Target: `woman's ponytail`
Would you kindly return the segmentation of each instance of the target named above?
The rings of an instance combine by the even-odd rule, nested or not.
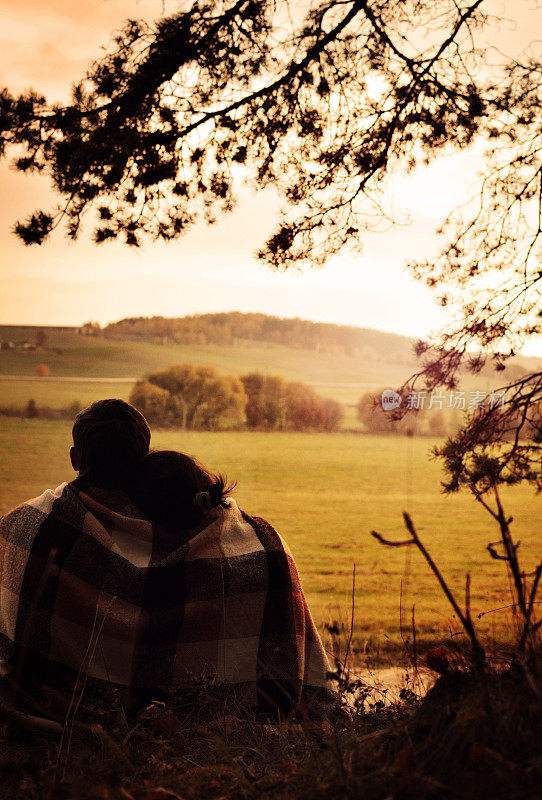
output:
[[[194,497],[194,505],[203,510],[209,510],[220,506],[225,507],[225,499],[230,492],[235,488],[236,482],[228,483],[226,477],[221,474],[214,476],[209,476],[212,481],[207,490],[197,492]]]
[[[213,474],[191,457],[182,453],[171,451],[159,451],[151,453],[140,462],[138,470],[138,479],[134,484],[132,498],[145,514],[152,520],[181,530],[195,527],[199,525],[208,511],[221,507],[226,507],[225,499],[236,486],[236,482],[228,482],[223,474]]]

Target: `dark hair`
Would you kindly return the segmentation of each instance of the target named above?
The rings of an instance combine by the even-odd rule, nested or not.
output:
[[[78,414],[73,425],[73,441],[80,458],[80,480],[106,487],[124,487],[132,478],[131,474],[136,464],[148,453],[151,435],[149,425],[141,413],[130,404],[118,399],[107,399],[96,402]]]
[[[131,497],[150,520],[178,530],[183,530],[195,527],[200,523],[205,515],[205,508],[225,507],[224,498],[235,488],[236,482],[228,482],[224,475],[212,473],[191,456],[175,451],[156,451],[148,454],[138,465],[136,478],[132,485]],[[208,502],[194,503],[197,494],[208,492]]]

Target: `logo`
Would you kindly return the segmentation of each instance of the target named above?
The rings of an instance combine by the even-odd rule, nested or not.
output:
[[[386,389],[382,392],[381,401],[382,407],[384,411],[391,411],[399,407],[402,402],[402,396],[395,391],[391,389]]]

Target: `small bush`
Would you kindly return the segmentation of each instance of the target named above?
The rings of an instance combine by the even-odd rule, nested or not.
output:
[[[25,412],[25,416],[31,419],[39,417],[40,413],[36,403],[34,399],[29,399],[29,400],[26,406]]]

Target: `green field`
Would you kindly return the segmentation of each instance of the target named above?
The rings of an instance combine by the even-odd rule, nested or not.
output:
[[[109,381],[92,382],[77,380],[61,380],[37,378],[14,380],[0,379],[0,407],[23,409],[27,404],[29,399],[34,399],[38,405],[56,409],[69,407],[76,403],[80,403],[82,407],[105,397],[114,397],[127,400],[133,384],[131,382]]]
[[[238,481],[237,500],[250,513],[267,517],[287,540],[295,556],[313,613],[320,627],[327,621],[347,622],[350,616],[352,569],[356,563],[356,622],[354,642],[357,650],[383,648],[400,641],[400,597],[402,588],[405,626],[409,626],[413,604],[419,637],[433,641],[446,636],[452,620],[447,604],[419,555],[409,549],[385,550],[369,536],[371,528],[389,536],[402,536],[401,511],[409,509],[420,533],[455,590],[462,596],[465,572],[471,572],[473,613],[487,612],[509,602],[500,563],[490,560],[484,547],[497,536],[486,513],[466,494],[446,498],[439,492],[440,466],[428,458],[428,450],[435,440],[341,434],[310,434],[234,432],[157,432],[153,437],[153,447],[182,449],[197,456],[211,468],[223,470]],[[0,461],[0,514],[25,499],[74,476],[68,461],[70,426],[67,422],[0,418],[0,449],[6,456]],[[514,526],[527,567],[533,569],[541,551],[540,501],[528,487],[518,487],[504,494],[507,509],[514,517]],[[487,635],[505,639],[511,622],[505,611],[486,615],[482,622]]]

